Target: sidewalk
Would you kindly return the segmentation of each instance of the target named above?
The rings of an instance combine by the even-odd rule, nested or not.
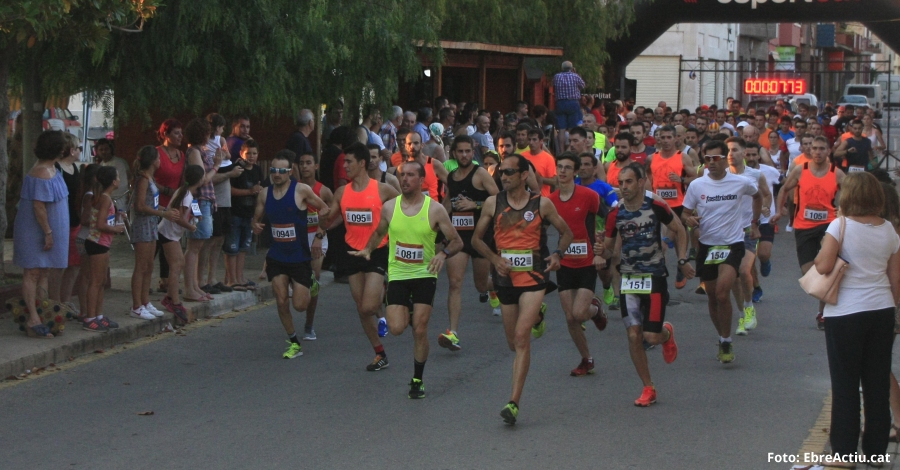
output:
[[[67,321],[64,333],[50,340],[28,338],[12,320],[12,314],[0,304],[0,380],[45,367],[51,364],[60,364],[82,355],[105,349],[140,338],[171,330],[170,325],[174,324],[173,315],[163,308],[161,301],[165,294],[155,292],[158,282],[158,266],[156,262],[151,284],[154,290],[150,297],[151,302],[159,309],[165,311],[164,316],[151,322],[130,317],[128,313],[131,309],[131,279],[134,255],[125,237],[115,237],[111,248],[110,271],[112,288],[106,290],[104,301],[104,313],[119,324],[120,328],[102,334],[83,330],[75,321]],[[255,255],[248,254],[246,260],[245,279],[258,283],[257,291],[235,292],[214,295],[214,300],[206,303],[194,302],[183,302],[196,319],[218,316],[236,310],[253,306],[274,298],[269,281],[257,279],[264,262],[264,251],[260,251]],[[13,249],[11,240],[6,240],[4,247],[4,262],[8,273],[22,273],[21,269],[12,264]],[[224,281],[224,261],[220,252],[216,280]],[[330,284],[333,278],[331,272],[324,271],[320,285]],[[72,298],[77,305],[78,298]]]

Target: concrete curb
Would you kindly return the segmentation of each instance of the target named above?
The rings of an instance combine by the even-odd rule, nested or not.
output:
[[[100,350],[105,350],[117,345],[162,332],[166,325],[173,322],[173,315],[167,312],[164,316],[155,320],[129,324],[103,334],[96,334],[66,342],[66,336],[47,341],[59,341],[58,345],[49,349],[9,360],[0,364],[0,380],[23,373],[28,370],[46,367],[51,364],[61,364],[73,358]],[[261,285],[254,291],[228,293],[215,296],[213,301],[194,305],[189,308],[197,319],[214,318],[235,310],[251,307],[275,298],[274,297],[271,285]]]

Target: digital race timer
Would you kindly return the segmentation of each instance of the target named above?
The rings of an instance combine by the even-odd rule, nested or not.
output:
[[[744,93],[754,95],[785,95],[789,94],[793,95],[804,94],[807,92],[807,82],[803,79],[764,78],[747,78],[744,83]]]

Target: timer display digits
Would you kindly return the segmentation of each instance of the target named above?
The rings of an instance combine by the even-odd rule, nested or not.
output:
[[[790,94],[792,95],[805,94],[807,90],[807,82],[803,79],[760,78],[747,78],[744,84],[744,93],[755,95],[767,95]]]

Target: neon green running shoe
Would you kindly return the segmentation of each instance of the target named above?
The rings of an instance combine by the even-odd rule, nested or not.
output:
[[[544,320],[547,309],[547,304],[542,302],[540,313],[539,312],[540,318],[539,322],[534,325],[531,330],[532,336],[536,339],[540,338],[545,332],[546,328],[546,324]]]
[[[408,395],[408,399],[420,399],[425,398],[425,387],[422,380],[420,379],[413,378],[409,384],[410,388]]]
[[[439,335],[438,339],[438,343],[441,347],[449,349],[451,351],[459,351],[461,348],[458,337],[455,332],[453,332],[448,329],[445,333]]]
[[[744,308],[744,325],[747,330],[751,330],[757,327],[757,317],[755,307],[752,306]]]
[[[748,333],[745,326],[746,325],[745,320],[742,316],[740,319],[739,317],[739,323],[735,333],[737,335],[744,336],[748,334]]]
[[[302,348],[300,344],[290,341],[286,341],[290,344],[288,348],[283,355],[283,359],[291,359],[303,355]]]
[[[312,275],[312,284],[310,288],[310,296],[313,297],[317,297],[319,293],[320,285],[318,281],[315,277],[315,275]]]
[[[518,412],[518,406],[514,402],[510,402],[501,410],[500,414],[506,424],[513,425],[516,423]]]
[[[719,342],[719,351],[717,355],[717,359],[724,364],[733,362],[735,358],[732,342]]]
[[[489,303],[492,308],[496,309],[500,307],[500,302],[498,297],[497,296],[496,291],[489,291]]]
[[[611,287],[605,290],[603,300],[607,305],[608,306],[612,305],[615,300],[616,302],[616,300],[612,286]]]

